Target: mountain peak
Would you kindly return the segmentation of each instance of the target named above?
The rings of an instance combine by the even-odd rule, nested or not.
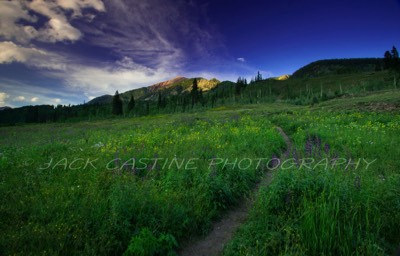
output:
[[[189,79],[181,76],[178,76],[174,78],[173,79],[158,83],[151,86],[150,85],[150,89],[151,91],[155,91],[161,89],[166,88],[176,83],[182,82],[186,80],[188,80]]]
[[[290,75],[283,75],[278,77],[275,79],[281,81],[286,80],[290,78]]]

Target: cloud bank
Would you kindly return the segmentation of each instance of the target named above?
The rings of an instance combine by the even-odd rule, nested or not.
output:
[[[7,40],[15,41],[22,44],[26,44],[34,40],[53,43],[63,41],[75,41],[80,39],[82,34],[77,28],[71,25],[71,21],[83,17],[83,10],[90,8],[100,12],[105,12],[105,7],[101,0],[44,0],[22,1],[15,0],[13,1],[0,1],[0,36]],[[46,22],[43,23],[39,22],[39,18],[46,18]],[[72,14],[67,14],[72,12]]]

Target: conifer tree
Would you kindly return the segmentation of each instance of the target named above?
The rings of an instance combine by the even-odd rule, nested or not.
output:
[[[258,71],[256,76],[255,79],[256,83],[258,81],[261,81],[263,79],[261,73]]]
[[[135,105],[135,101],[133,95],[132,95],[128,104],[128,112],[130,112],[134,109]]]
[[[247,85],[247,79],[240,77],[239,77],[235,85],[235,95],[238,96],[239,96],[246,87]]]
[[[385,52],[384,57],[385,68],[389,69],[389,70],[393,75],[393,83],[395,88],[397,88],[397,77],[400,72],[400,64],[399,55],[397,50],[395,46],[393,46],[391,51],[390,52],[388,51]]]
[[[122,100],[121,100],[118,92],[117,90],[113,98],[112,105],[112,113],[115,115],[122,115],[123,113],[123,107]]]
[[[385,69],[389,69],[391,66],[392,59],[392,55],[391,55],[390,51],[386,51],[384,55],[384,61]]]
[[[193,107],[197,102],[199,97],[199,91],[197,79],[195,78],[193,82],[191,94],[192,102],[192,109]]]
[[[162,106],[162,99],[161,92],[159,92],[158,95],[157,107],[159,110]]]

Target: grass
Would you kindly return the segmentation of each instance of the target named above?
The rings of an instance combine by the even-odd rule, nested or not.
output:
[[[90,255],[133,254],[150,251],[159,252],[172,252],[182,242],[193,236],[197,236],[208,232],[212,220],[219,217],[222,212],[236,204],[238,200],[249,192],[262,173],[260,168],[243,168],[220,164],[210,167],[210,161],[217,158],[234,160],[239,157],[255,158],[261,156],[269,157],[278,152],[284,143],[269,120],[250,117],[246,114],[215,116],[209,114],[202,117],[187,115],[163,116],[135,119],[122,119],[72,124],[58,124],[30,125],[1,130],[0,184],[1,198],[0,214],[2,235],[0,246],[2,255],[20,254],[47,255],[79,254]],[[154,159],[161,158],[156,166]]]
[[[400,130],[400,118],[399,114],[360,112],[342,113],[315,111],[280,115],[273,117],[290,131],[295,145],[295,150],[285,157],[297,159],[301,164],[277,170],[271,185],[260,191],[260,195],[247,223],[241,228],[234,239],[225,249],[225,255],[390,255],[399,247],[400,234],[397,228],[400,221],[400,186],[399,163],[396,159],[400,152],[398,146],[400,142],[397,135]],[[350,159],[355,164],[361,158],[360,165],[332,165],[332,159]],[[316,162],[311,169],[301,165],[304,158],[313,158]]]
[[[319,160],[336,158],[377,160],[366,169],[340,166],[326,169],[323,164],[313,169],[294,167],[277,170],[271,185],[260,190],[258,199],[248,219],[225,250],[225,255],[390,255],[399,244],[400,205],[399,144],[400,117],[398,111],[389,112],[384,108],[375,112],[363,111],[364,103],[398,103],[398,91],[389,91],[356,98],[347,97],[305,107],[296,106],[283,103],[223,106],[201,113],[165,115],[75,123],[30,125],[0,128],[0,227],[2,234],[0,241],[0,255],[173,255],[182,244],[209,231],[212,221],[223,216],[224,211],[234,206],[249,193],[267,167],[266,165],[243,167],[235,160],[246,159],[271,158],[284,152],[285,143],[274,126],[281,126],[293,139],[296,151],[286,155],[282,154],[281,159],[312,157]],[[154,159],[162,158],[156,164]]]

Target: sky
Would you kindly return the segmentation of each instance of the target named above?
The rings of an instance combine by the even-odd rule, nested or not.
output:
[[[382,57],[384,52],[395,46],[400,47],[400,0],[281,0],[277,1],[263,0],[230,1],[222,0],[0,0],[0,105],[13,107],[44,104],[56,105],[81,104],[99,96],[147,86],[179,76],[213,78],[235,81],[239,76],[250,78],[260,71],[263,77],[273,77],[292,73],[303,66],[320,59],[367,57]]]

